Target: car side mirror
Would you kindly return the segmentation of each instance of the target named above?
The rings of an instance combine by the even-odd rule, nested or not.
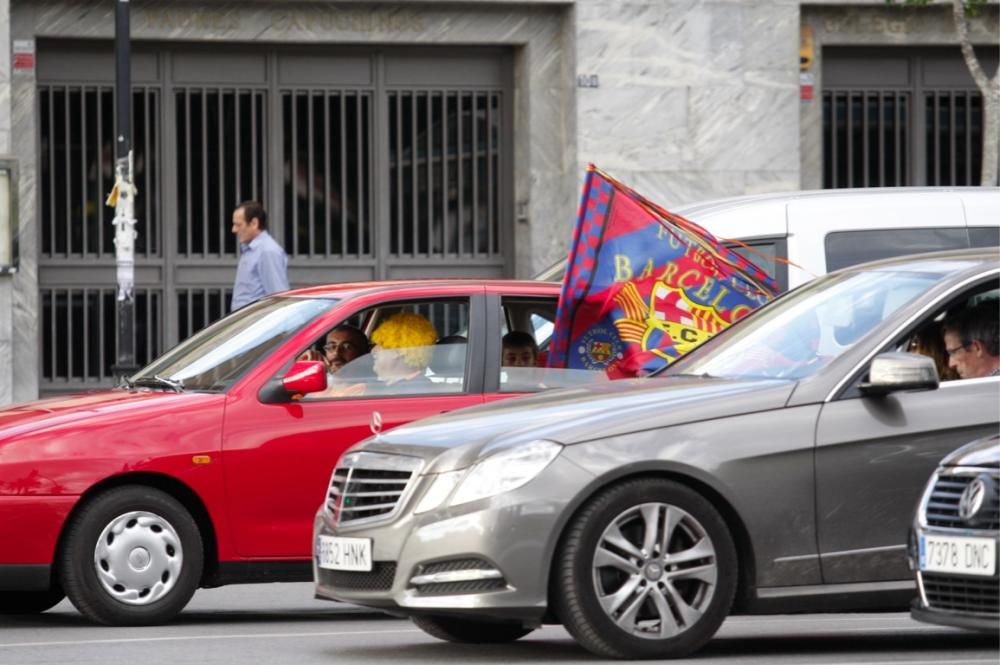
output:
[[[281,379],[282,388],[290,395],[302,395],[322,391],[327,388],[327,374],[325,364],[320,361],[295,361],[290,369]]]
[[[882,395],[897,391],[912,390],[933,390],[939,386],[939,378],[934,360],[930,357],[919,354],[902,352],[888,352],[877,355],[873,360],[870,367],[868,380],[858,386],[865,395]]]

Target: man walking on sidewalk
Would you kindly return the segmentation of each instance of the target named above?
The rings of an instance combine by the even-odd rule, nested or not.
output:
[[[232,233],[236,236],[239,243],[240,255],[232,293],[231,312],[272,293],[283,291],[289,288],[287,276],[287,256],[282,248],[267,231],[267,217],[262,205],[256,201],[247,201],[242,203],[234,210],[232,218]]]

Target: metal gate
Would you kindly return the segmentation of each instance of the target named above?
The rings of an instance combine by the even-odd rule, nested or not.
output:
[[[300,49],[289,47],[250,51],[212,47],[139,45],[133,55],[133,139],[137,180],[136,353],[140,365],[228,312],[237,254],[229,223],[233,207],[243,199],[262,199],[270,216],[269,229],[289,255],[289,278],[293,286],[342,281],[435,276],[507,276],[513,255],[511,54],[501,49]],[[113,181],[113,64],[111,44],[94,45],[51,40],[38,42],[40,287],[41,320],[41,392],[50,393],[109,386],[116,345],[113,210],[102,203]]]
[[[982,98],[967,70],[958,48],[845,48],[829,47],[823,52],[823,184],[825,188],[925,185],[979,185],[982,155]],[[982,51],[980,55],[985,71],[992,72],[998,67],[995,52]]]

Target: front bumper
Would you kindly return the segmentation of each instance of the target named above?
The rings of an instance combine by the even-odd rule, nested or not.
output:
[[[560,455],[529,483],[511,492],[454,507],[439,508],[417,516],[411,512],[431,483],[432,477],[419,477],[396,518],[366,525],[334,527],[325,506],[317,513],[314,525],[314,551],[321,535],[372,539],[372,572],[333,571],[319,568],[314,555],[314,576],[317,596],[404,614],[475,615],[539,622],[547,609],[547,589],[552,555],[572,497],[593,478]]]
[[[918,541],[922,535],[957,535],[992,538],[998,542],[996,571],[1000,571],[1000,534],[994,531],[979,531],[975,530],[959,533],[916,525],[911,530],[908,552],[910,566],[916,578],[919,595],[911,603],[911,618],[923,622],[978,631],[995,633],[1000,632],[1000,573],[990,577],[921,571],[919,565]]]
[[[1000,631],[1000,620],[997,615],[976,615],[968,613],[952,612],[941,610],[931,609],[925,606],[920,598],[915,598],[911,607],[911,617],[917,621],[977,631],[995,633]]]

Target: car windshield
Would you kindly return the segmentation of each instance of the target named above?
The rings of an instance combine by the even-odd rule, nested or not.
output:
[[[856,342],[902,307],[938,283],[942,275],[934,273],[865,271],[837,273],[814,281],[767,305],[741,324],[710,340],[661,372],[659,376],[694,375],[737,379],[764,377],[799,379],[811,376],[854,346]]]
[[[130,384],[151,386],[155,384],[187,390],[219,392],[227,390],[247,371],[289,338],[302,327],[335,306],[338,300],[332,298],[312,299],[288,297],[271,297],[243,308],[208,327],[177,346],[128,379]]]

